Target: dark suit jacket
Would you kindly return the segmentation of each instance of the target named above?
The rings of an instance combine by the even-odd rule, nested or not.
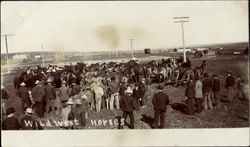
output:
[[[13,117],[9,117],[5,119],[4,118],[2,125],[2,129],[5,130],[20,130],[20,125],[17,118]]]
[[[44,89],[45,91],[45,95],[46,99],[55,99],[56,97],[56,91],[54,86],[50,84],[49,84],[47,85],[46,85]]]
[[[32,90],[32,96],[34,100],[35,101],[40,102],[44,102],[45,94],[44,88],[41,86],[35,86]]]
[[[213,91],[219,91],[220,89],[220,80],[219,79],[215,79],[213,85]]]
[[[226,80],[226,88],[231,87],[233,87],[235,83],[234,78],[232,75],[230,76],[228,76]]]
[[[133,112],[133,111],[135,107],[135,99],[131,96],[126,95],[122,97],[120,102],[121,108],[123,111],[128,112]]]
[[[165,112],[167,108],[167,106],[169,103],[169,98],[167,94],[161,91],[160,91],[156,93],[155,92],[153,99],[152,98],[152,102],[154,106],[155,111],[156,110],[159,110]]]

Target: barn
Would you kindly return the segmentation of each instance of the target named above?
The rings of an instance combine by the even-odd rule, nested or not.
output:
[[[151,54],[151,49],[147,48],[145,50],[144,48],[144,53],[147,54]]]

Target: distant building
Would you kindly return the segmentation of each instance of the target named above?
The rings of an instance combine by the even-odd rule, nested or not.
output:
[[[144,48],[144,53],[147,54],[151,54],[151,49],[147,48],[145,50]]]
[[[25,54],[17,54],[13,56],[13,59],[20,59],[18,60],[23,59],[27,59],[29,57]]]
[[[40,59],[41,57],[41,55],[34,55],[34,58]]]
[[[179,53],[184,52],[184,50],[185,49],[180,48],[182,49],[177,49],[178,54]],[[190,48],[186,48],[186,50],[185,48],[186,52],[191,52],[191,49]]]

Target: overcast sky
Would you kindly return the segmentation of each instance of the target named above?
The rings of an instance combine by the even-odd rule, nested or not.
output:
[[[248,41],[248,12],[247,1],[219,1],[221,2],[211,1],[202,2],[196,1],[192,2],[188,1],[174,2],[159,1],[155,2],[151,1],[143,1],[139,2],[127,1],[95,2],[78,2],[62,1],[58,2],[54,1],[50,2],[27,2],[23,1],[19,2],[9,2],[1,2],[1,34],[15,34],[15,36],[8,38],[9,52],[32,51],[40,51],[42,44],[45,50],[84,51],[100,51],[112,49],[116,49],[123,50],[130,49],[130,44],[129,39],[134,37],[134,49],[153,48],[167,48],[182,45],[180,24],[173,23],[173,16],[189,16],[189,22],[184,24],[186,45],[190,45],[231,42],[239,42]],[[4,38],[1,36],[1,53],[5,53],[5,45]]]

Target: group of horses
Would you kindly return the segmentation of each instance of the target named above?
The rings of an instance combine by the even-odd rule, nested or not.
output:
[[[121,82],[123,77],[127,78],[129,83],[135,83],[139,82],[138,78],[145,78],[149,85],[150,84],[155,82],[160,83],[164,82],[168,84],[178,85],[181,81],[181,83],[186,82],[193,76],[199,76],[203,74],[206,64],[206,60],[202,61],[201,66],[196,67],[192,67],[191,62],[188,58],[186,62],[184,62],[182,57],[174,58],[164,59],[160,62],[154,61],[155,60],[145,63],[139,63],[139,61],[131,60],[127,62],[119,62],[100,63],[100,62],[88,65],[86,63],[80,62],[75,65],[65,65],[62,67],[55,65],[49,65],[46,67],[37,66],[35,67],[30,67],[22,71],[21,74],[15,77],[13,82],[16,89],[19,89],[21,83],[24,81],[28,88],[34,88],[36,80],[42,81],[46,81],[46,79],[51,78],[53,79],[53,82],[56,88],[60,87],[62,81],[66,81],[67,85],[71,85],[74,80],[78,85],[82,84],[86,84],[86,79],[92,77],[100,77],[105,78],[114,76],[117,80],[117,82]]]

